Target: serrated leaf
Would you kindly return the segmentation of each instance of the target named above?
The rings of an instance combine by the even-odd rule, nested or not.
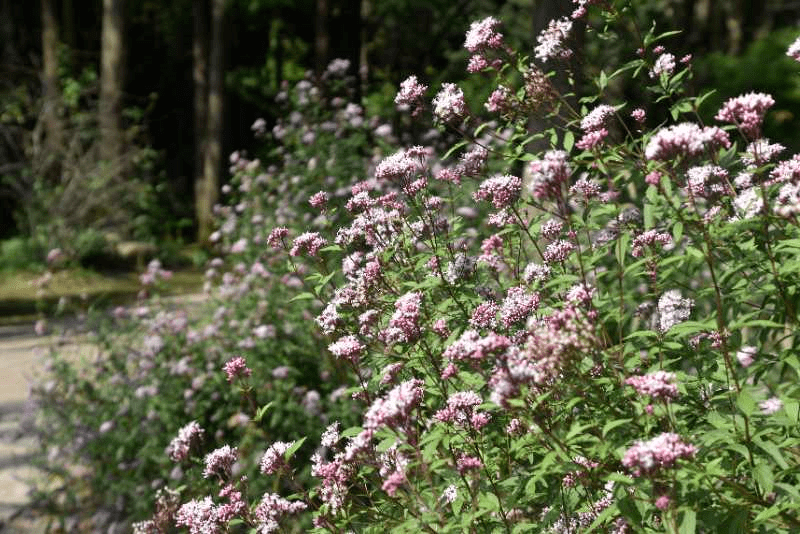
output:
[[[766,463],[762,462],[756,465],[753,471],[754,478],[761,488],[763,494],[767,494],[771,493],[774,486],[774,477],[771,469]]]

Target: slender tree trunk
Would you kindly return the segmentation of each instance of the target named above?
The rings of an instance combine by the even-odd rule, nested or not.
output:
[[[103,12],[101,46],[100,96],[99,107],[100,147],[100,156],[102,160],[116,162],[122,153],[123,143],[122,118],[122,99],[124,76],[124,44],[123,40],[124,30],[124,0],[103,0]]]
[[[325,71],[329,60],[329,54],[330,40],[328,24],[329,8],[329,0],[316,0],[315,48],[315,73],[318,80]]]
[[[202,219],[203,224],[208,224],[201,214],[207,212],[206,204],[204,164],[205,156],[205,146],[208,123],[208,23],[208,7],[207,0],[193,0],[193,72],[194,94],[194,148],[195,154],[193,167],[194,171],[195,209],[199,224]],[[210,231],[206,229],[199,233],[206,239]],[[198,226],[204,228],[202,224]]]
[[[218,198],[219,182],[222,160],[224,84],[224,43],[223,39],[225,0],[212,0],[210,58],[208,68],[208,83],[207,134],[205,146],[204,169],[204,182],[197,205],[198,229],[198,238],[201,243],[207,242],[211,232],[213,222],[212,215],[213,207]]]
[[[61,126],[58,116],[59,87],[58,74],[58,24],[55,11],[55,0],[42,0],[42,96],[43,100],[42,113],[44,140],[45,159],[50,159],[55,156],[61,145],[62,137]]]
[[[4,65],[11,65],[17,63],[19,59],[19,54],[16,48],[16,43],[15,28],[12,16],[11,0],[3,0],[0,4],[0,47],[2,47],[2,56],[1,60]],[[43,5],[43,13],[45,9]]]
[[[71,56],[72,56],[77,48],[77,36],[75,14],[75,8],[73,0],[62,0],[61,18],[62,22],[62,30],[61,32],[62,40],[66,45]]]
[[[360,83],[360,95],[363,97],[366,93],[368,88],[370,68],[369,61],[368,47],[370,36],[369,28],[373,9],[372,4],[372,0],[361,0],[360,13],[359,59],[358,71],[358,75]]]

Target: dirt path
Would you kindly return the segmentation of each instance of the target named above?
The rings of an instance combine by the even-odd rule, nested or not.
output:
[[[24,509],[29,502],[30,482],[43,479],[43,474],[30,465],[37,447],[31,426],[34,408],[28,398],[29,381],[34,375],[42,361],[50,339],[35,337],[32,325],[0,328],[0,533],[29,533],[34,534],[44,532],[46,525],[44,521],[31,519]]]
[[[0,534],[39,534],[46,530],[46,521],[32,518],[25,508],[30,502],[29,490],[33,481],[44,481],[44,474],[31,465],[37,445],[32,429],[35,407],[29,400],[29,386],[32,380],[40,371],[50,346],[57,341],[61,353],[71,353],[78,357],[95,358],[98,348],[86,342],[75,320],[53,326],[52,330],[58,332],[67,331],[66,336],[36,336],[32,324],[5,326],[0,327]],[[203,301],[204,295],[192,294],[169,299],[165,304],[169,307],[191,307]]]

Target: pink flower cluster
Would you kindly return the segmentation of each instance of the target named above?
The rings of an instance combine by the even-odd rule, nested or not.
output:
[[[687,122],[663,128],[651,137],[645,149],[645,156],[650,160],[670,161],[678,157],[695,157],[700,155],[707,149],[722,147],[730,148],[730,141],[726,132],[716,127],[701,127],[694,123]]]
[[[663,247],[672,243],[672,238],[669,234],[658,232],[655,228],[644,232],[635,237],[632,243],[632,255],[637,258],[643,256],[645,247],[650,247],[655,248],[655,246]]]
[[[800,37],[798,37],[787,49],[786,55],[792,58],[796,61],[800,62]]]
[[[198,442],[204,432],[196,421],[192,421],[180,429],[177,436],[171,442],[167,449],[168,456],[174,461],[183,461],[187,459],[192,446]]]
[[[511,345],[511,341],[507,337],[493,333],[483,337],[475,330],[465,330],[460,337],[445,349],[443,357],[451,361],[469,360],[478,361],[484,360],[491,355],[496,355],[503,352]]]
[[[260,462],[260,470],[262,474],[273,474],[287,466],[284,456],[286,452],[295,442],[283,442],[279,441],[272,444],[263,455]]]
[[[348,335],[329,345],[328,348],[332,354],[338,358],[349,360],[355,363],[363,352],[365,348],[356,337],[352,335]]]
[[[583,137],[576,143],[576,147],[585,150],[590,150],[601,143],[603,139],[608,136],[608,131],[606,128],[610,117],[612,117],[615,111],[613,107],[605,104],[601,104],[595,108],[583,118],[580,125],[584,133]]]
[[[206,496],[203,500],[198,500],[194,499],[182,505],[178,510],[175,517],[175,525],[187,527],[190,534],[215,534],[223,532],[222,522],[218,515],[217,507],[210,496]]]
[[[237,378],[250,376],[252,372],[247,366],[245,358],[238,356],[228,361],[223,367],[223,369],[226,374],[228,382],[232,383]]]
[[[292,256],[299,256],[303,251],[307,252],[310,256],[316,256],[320,248],[321,248],[327,244],[326,239],[316,232],[306,232],[295,238],[289,254]]]
[[[425,157],[427,153],[425,149],[421,147],[413,147],[406,150],[401,150],[383,159],[378,165],[375,172],[376,178],[381,179],[396,180],[403,183],[408,182],[413,178],[425,170]]]
[[[646,375],[636,376],[632,376],[625,380],[626,384],[631,386],[641,395],[647,395],[654,399],[674,399],[678,397],[678,389],[675,383],[675,374],[670,372],[662,371],[658,371]]]
[[[638,441],[624,453],[622,463],[626,468],[630,469],[635,476],[654,473],[661,469],[673,467],[678,460],[684,458],[692,458],[698,450],[693,445],[685,443],[680,436],[674,433],[663,433],[648,441]]]
[[[443,122],[450,122],[462,119],[467,113],[467,108],[463,92],[455,83],[443,83],[441,89],[434,98],[433,102],[434,110],[434,115]]]
[[[428,87],[418,82],[417,77],[412,75],[401,83],[400,90],[397,94],[394,101],[399,106],[408,106],[412,111],[412,117],[418,115],[421,111],[423,107],[422,101],[424,94]]]
[[[563,184],[567,183],[572,172],[568,163],[568,156],[565,151],[551,150],[544,154],[543,159],[532,161],[530,165],[531,176],[530,181],[530,185],[531,191],[534,197],[541,200],[560,198],[562,191]]]
[[[676,65],[676,59],[674,55],[670,53],[662,53],[656,60],[652,68],[649,73],[651,78],[659,78],[663,74],[669,76],[673,75]]]
[[[507,294],[499,310],[500,320],[504,327],[508,328],[524,320],[538,307],[540,298],[536,293],[531,294],[522,286],[508,288]]]
[[[283,243],[283,239],[288,236],[288,229],[285,227],[275,227],[270,233],[267,239],[267,244],[273,248],[278,249],[282,247]]]
[[[465,391],[451,394],[448,398],[446,407],[437,411],[434,415],[435,420],[466,426],[468,422],[474,429],[479,429],[489,422],[490,418],[489,414],[482,412],[476,412],[475,408],[483,403],[482,399],[478,394],[473,391]]]
[[[209,478],[216,475],[222,478],[229,478],[233,465],[238,459],[238,449],[225,444],[224,446],[213,451],[207,455],[204,460],[205,466],[203,472],[203,478]]]
[[[268,493],[263,496],[261,501],[256,508],[254,512],[257,521],[257,525],[256,529],[259,534],[267,534],[275,531],[280,528],[279,521],[284,517],[288,515],[293,515],[303,511],[307,508],[306,502],[298,501],[289,501],[278,494]]]
[[[736,125],[742,132],[744,136],[750,139],[755,139],[759,137],[761,125],[768,109],[774,105],[775,101],[769,94],[752,92],[727,100],[714,118],[720,121],[726,122]]]
[[[489,329],[496,327],[496,316],[499,310],[499,306],[495,302],[487,301],[478,305],[473,312],[469,322],[473,328],[485,328]]]
[[[327,203],[329,199],[328,193],[324,191],[320,191],[312,195],[309,199],[309,203],[312,207],[319,208],[323,208]]]
[[[388,327],[382,332],[382,336],[386,343],[391,344],[402,342],[408,343],[416,340],[420,334],[419,324],[420,308],[422,297],[422,293],[418,292],[411,292],[399,297],[395,303],[395,311],[390,319]]]
[[[482,182],[477,190],[473,194],[474,200],[484,200],[491,201],[494,207],[498,209],[509,207],[519,198],[522,188],[522,182],[520,178],[512,175],[497,175]]]
[[[492,17],[488,17],[480,21],[473,22],[466,34],[466,39],[464,45],[467,50],[473,54],[469,61],[468,71],[472,73],[482,70],[490,65],[486,53],[490,50],[497,50],[503,48],[503,35],[495,30],[500,24],[498,20]],[[495,61],[492,66],[499,67],[499,62]]]
[[[572,50],[566,46],[566,41],[571,31],[573,22],[563,16],[562,18],[551,20],[548,25],[537,37],[538,44],[535,49],[535,54],[537,58],[544,62],[553,59],[569,59],[572,55]]]

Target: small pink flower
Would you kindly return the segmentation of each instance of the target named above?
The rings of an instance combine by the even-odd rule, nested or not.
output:
[[[319,208],[323,208],[327,203],[329,199],[328,194],[324,191],[320,191],[312,195],[309,199],[309,203],[312,207]]]
[[[755,357],[757,354],[757,348],[750,346],[743,346],[737,352],[736,357],[740,364],[745,368],[749,367],[754,361]]]
[[[227,376],[227,381],[231,383],[237,378],[250,376],[252,372],[247,366],[245,358],[238,356],[228,361],[223,368]]]
[[[655,504],[656,508],[663,511],[668,509],[670,505],[671,501],[668,495],[661,495],[656,499]]]

